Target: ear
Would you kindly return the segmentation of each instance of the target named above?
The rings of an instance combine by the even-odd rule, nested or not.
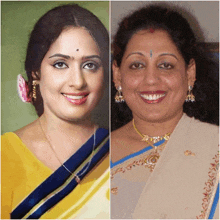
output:
[[[32,76],[34,80],[40,80],[40,74],[37,70],[36,72],[32,71]]]
[[[120,86],[121,86],[121,76],[120,69],[117,65],[117,64],[115,60],[114,61],[112,65],[113,75],[113,79],[116,89]]]
[[[187,75],[188,81],[188,85],[193,86],[194,86],[194,82],[196,81],[196,64],[194,59],[191,59],[187,68]]]

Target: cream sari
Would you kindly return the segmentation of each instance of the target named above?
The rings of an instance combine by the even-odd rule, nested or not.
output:
[[[219,180],[218,175],[219,158],[218,149],[218,127],[190,118],[184,114],[171,136],[165,147],[162,141],[157,143],[158,147],[159,158],[156,164],[153,155],[153,149],[148,147],[115,163],[111,164],[111,176],[112,180],[111,189],[111,218],[125,218],[166,219],[176,219],[185,218],[183,219],[210,218],[219,219],[218,206],[218,184]]]

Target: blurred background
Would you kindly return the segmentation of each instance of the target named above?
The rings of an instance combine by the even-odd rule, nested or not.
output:
[[[168,7],[175,8],[187,19],[191,26],[193,30],[197,35],[197,39],[201,42],[219,42],[219,1],[113,1],[111,3],[111,32],[113,37],[116,32],[119,23],[123,17],[142,7],[146,6],[150,4],[160,4],[168,5]]]

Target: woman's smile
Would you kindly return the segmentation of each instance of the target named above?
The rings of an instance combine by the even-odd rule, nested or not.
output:
[[[168,34],[164,31],[158,30],[151,34],[148,30],[141,30],[133,35],[127,45],[120,67],[114,67],[115,82],[122,87],[122,92],[125,100],[132,112],[134,117],[143,118],[151,122],[163,120],[166,118],[176,117],[182,114],[184,101],[187,94],[188,83],[190,76],[190,68],[187,67],[182,56]]]
[[[143,101],[149,104],[153,104],[160,103],[165,97],[166,93],[167,92],[158,90],[156,91],[146,91],[140,92],[140,95]]]
[[[66,99],[67,100],[71,103],[75,105],[80,105],[84,104],[87,100],[87,98],[89,94],[88,92],[84,92],[82,93],[62,93],[62,94]]]
[[[104,73],[99,49],[96,43],[89,33],[85,28],[70,28],[63,31],[56,41],[51,46],[44,58],[41,65],[41,76],[39,84],[44,103],[44,113],[54,114],[60,118],[71,120],[79,120],[88,117],[91,113],[91,112],[98,103],[102,96]]]

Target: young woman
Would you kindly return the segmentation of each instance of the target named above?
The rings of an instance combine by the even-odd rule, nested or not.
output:
[[[32,103],[36,108],[39,118],[30,124],[14,132],[5,133],[2,138],[2,218],[45,218],[59,218],[109,218],[109,199],[108,195],[109,179],[108,166],[109,168],[108,152],[109,148],[108,131],[93,123],[91,119],[91,113],[102,97],[105,77],[108,73],[108,33],[99,19],[87,10],[75,4],[71,4],[54,8],[41,17],[35,26],[31,34],[26,55],[25,68],[28,78],[27,84],[22,77],[18,76],[18,89],[22,100]]]
[[[218,199],[218,127],[212,124],[218,124],[218,84],[208,75],[212,70],[212,63],[196,42],[195,36],[186,20],[178,12],[157,5],[143,8],[124,18],[120,25],[115,37],[113,47],[114,51],[113,74],[115,87],[118,91],[115,96],[115,102],[126,102],[127,106],[120,106],[119,108],[112,104],[112,113],[113,117],[112,127],[117,128],[111,135],[111,217],[116,219],[125,218],[172,219],[219,218],[217,205]],[[119,121],[120,117],[125,119]],[[119,124],[124,124],[121,128]]]

